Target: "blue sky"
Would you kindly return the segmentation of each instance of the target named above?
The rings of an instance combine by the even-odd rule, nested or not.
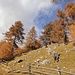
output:
[[[63,10],[65,5],[70,2],[75,2],[75,0],[64,0],[64,1],[56,3],[56,4],[51,7],[53,8],[49,8],[45,11],[47,12],[46,14],[43,10],[39,11],[38,15],[37,16],[34,21],[34,25],[38,28],[40,29],[38,30],[39,32],[38,36],[39,35],[41,30],[43,29],[45,25],[54,20],[57,19],[57,16],[56,16],[58,9]]]
[[[27,34],[29,30],[30,30],[32,26],[35,26],[36,28],[36,32],[37,30],[38,35],[40,35],[41,31],[45,25],[51,21],[54,21],[52,20],[57,19],[56,14],[58,9],[61,9],[62,10],[65,4],[71,1],[75,1],[75,0],[65,0],[56,4],[53,4],[51,0],[0,0],[0,40],[4,38],[3,34],[1,33],[5,33],[12,25],[13,23],[14,25],[15,21],[20,21],[18,20],[22,21],[23,25],[24,25],[25,33]]]

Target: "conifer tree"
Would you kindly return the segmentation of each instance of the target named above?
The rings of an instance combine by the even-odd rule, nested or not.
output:
[[[9,31],[5,33],[5,36],[7,41],[12,43],[14,47],[14,48],[18,48],[18,45],[16,44],[22,43],[24,38],[24,36],[25,32],[24,34],[23,23],[22,25],[21,21],[18,21],[14,23],[16,24],[14,25],[12,25],[9,29]]]
[[[37,42],[37,38],[36,40],[37,36],[36,31],[34,26],[33,26],[28,33],[26,40],[26,43],[25,44],[28,49],[33,49],[31,50],[36,49]]]
[[[66,4],[65,9],[67,15],[74,20],[75,20],[75,2],[68,2],[70,3]]]
[[[67,4],[66,5],[64,9],[64,11],[58,10],[57,16],[59,20],[62,20],[62,22],[60,21],[64,27],[65,31],[65,40],[64,38],[65,43],[69,43],[68,42],[70,38],[71,40],[74,35],[74,33],[70,33],[72,32],[70,31],[75,32],[74,30],[74,26],[71,25],[75,25],[74,22],[75,24],[75,11],[74,13],[75,9],[75,2],[70,2]],[[71,36],[72,34],[72,38]],[[73,27],[73,28],[72,29],[72,27]]]
[[[43,42],[43,43],[47,48],[47,44],[50,44],[51,42],[51,33],[53,25],[54,24],[50,23],[48,24],[44,27],[44,31],[42,32],[42,36],[40,36],[40,38]]]
[[[54,43],[58,43],[59,44],[64,42],[64,36],[65,38],[64,30],[64,26],[62,26],[59,20],[57,20],[53,21],[53,22],[46,25],[43,32],[42,31],[42,36],[40,37],[43,41],[47,48],[48,43],[49,44]]]

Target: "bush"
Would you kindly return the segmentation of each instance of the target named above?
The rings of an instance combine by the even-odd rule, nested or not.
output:
[[[0,52],[0,60],[11,60],[13,57],[13,47],[11,43],[9,42],[5,42],[3,41],[2,45],[1,43]]]
[[[26,44],[26,48],[28,48],[28,50],[35,50],[41,47],[42,47],[41,42],[40,40],[36,40],[35,43],[28,43]]]
[[[26,48],[23,49],[19,48],[18,49],[14,51],[13,55],[14,57],[19,56],[23,53],[27,52],[28,49]]]

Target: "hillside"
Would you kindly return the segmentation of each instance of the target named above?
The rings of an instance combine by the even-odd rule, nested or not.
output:
[[[39,49],[31,51],[27,53],[22,54],[22,55],[15,58],[14,60],[10,61],[9,60],[8,66],[3,67],[3,65],[0,65],[0,75],[25,75],[21,73],[14,73],[10,72],[12,73],[7,73],[7,69],[6,71],[7,68],[11,69],[15,69],[20,70],[27,69],[27,67],[28,63],[29,63],[34,66],[38,66],[39,64],[39,67],[53,68],[57,69],[57,65],[58,66],[63,70],[69,72],[75,73],[75,46],[73,46],[73,43],[69,43],[68,45],[63,45],[62,43],[59,47],[57,44],[53,45],[49,45],[48,47],[49,48],[53,51],[55,51],[59,53],[60,53],[60,59],[58,63],[56,61],[54,64],[54,61],[52,57],[52,54],[48,54],[47,49],[47,48],[43,47]],[[43,62],[44,60],[48,60],[50,62],[48,64],[44,63]],[[19,60],[21,60],[19,59],[24,60],[22,62],[18,63],[16,62]],[[50,72],[50,71],[47,72],[54,73],[56,75],[57,75],[57,73],[53,71]],[[36,62],[38,59],[39,63]],[[42,70],[40,69],[40,71],[44,71]],[[63,74],[61,75],[65,75],[67,74]],[[42,64],[40,63],[42,62]]]

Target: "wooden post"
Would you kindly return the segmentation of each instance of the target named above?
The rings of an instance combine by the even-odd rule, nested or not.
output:
[[[31,66],[32,65],[28,64],[28,74],[31,75]]]
[[[58,69],[58,75],[61,75],[61,72],[59,66]]]

